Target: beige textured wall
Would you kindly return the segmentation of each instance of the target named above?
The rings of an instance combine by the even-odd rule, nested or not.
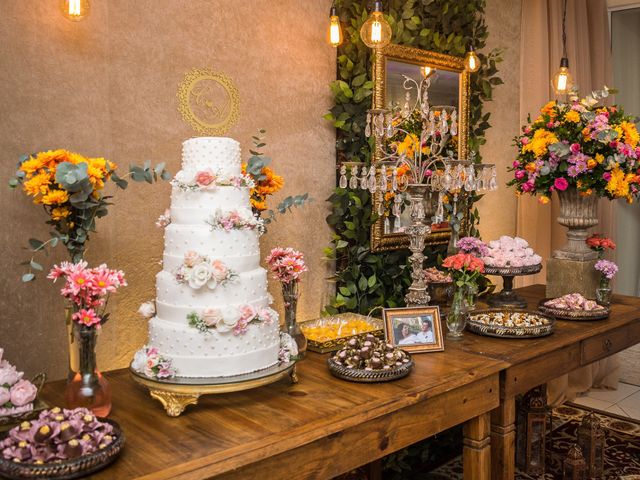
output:
[[[0,118],[1,183],[0,238],[4,250],[1,257],[0,344],[6,348],[6,355],[30,373],[46,370],[52,378],[63,377],[67,368],[63,321],[63,303],[54,286],[42,278],[27,286],[19,282],[25,242],[31,236],[46,237],[45,215],[20,193],[4,187],[21,153],[64,147],[89,155],[104,156],[123,166],[148,159],[166,162],[173,173],[179,169],[181,141],[195,135],[177,112],[176,91],[186,72],[195,67],[208,67],[233,77],[241,96],[241,119],[228,135],[240,140],[247,155],[251,135],[264,126],[268,130],[267,152],[274,159],[274,166],[286,179],[284,195],[308,191],[317,200],[311,207],[280,219],[262,240],[263,256],[275,245],[290,245],[305,252],[311,271],[304,280],[300,310],[302,320],[317,316],[324,296],[326,267],[321,255],[330,235],[325,222],[326,200],[334,183],[334,132],[321,117],[332,104],[327,84],[335,77],[335,52],[324,40],[330,0],[313,1],[285,0],[258,0],[235,2],[220,0],[126,0],[92,1],[92,13],[84,22],[70,23],[59,14],[56,1],[23,0],[2,2],[3,20],[0,24],[0,104],[3,114]],[[130,284],[113,305],[113,320],[104,327],[100,347],[100,365],[104,370],[124,366],[146,337],[146,323],[135,314],[140,303],[154,297],[154,278],[163,249],[162,232],[154,226],[155,219],[169,205],[169,185],[133,185],[126,192],[116,191],[116,204],[106,219],[101,220],[89,246],[88,258],[92,263],[103,262],[125,270]],[[272,292],[281,306],[280,295],[272,283]],[[60,251],[54,259],[64,258]]]
[[[493,48],[504,48],[504,61],[498,65],[499,75],[505,83],[494,90],[494,100],[485,104],[486,111],[491,112],[490,122],[492,126],[486,134],[487,141],[481,150],[484,162],[497,164],[499,189],[486,195],[478,204],[481,218],[480,229],[482,237],[486,242],[502,235],[514,235],[516,230],[516,199],[513,189],[505,187],[510,175],[505,169],[512,163],[515,155],[511,139],[518,134],[520,122],[519,114],[520,54],[520,30],[521,2],[517,0],[487,0],[486,18],[489,32],[487,51]],[[496,276],[493,281],[500,281]]]

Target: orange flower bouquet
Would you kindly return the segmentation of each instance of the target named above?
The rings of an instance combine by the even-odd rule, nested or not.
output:
[[[117,166],[114,162],[101,158],[92,158],[62,149],[57,149],[24,156],[20,159],[15,177],[9,181],[9,186],[13,188],[20,186],[25,193],[33,199],[33,204],[42,205],[49,219],[46,223],[54,228],[50,238],[45,241],[34,238],[29,239],[29,249],[33,255],[26,263],[30,270],[21,277],[24,282],[34,280],[36,271],[43,271],[43,266],[34,260],[36,253],[47,253],[45,249],[55,247],[60,243],[64,245],[68,251],[72,261],[76,263],[82,260],[90,234],[95,231],[96,219],[107,215],[111,197],[104,194],[106,183],[112,180],[120,189],[127,189],[128,181],[116,174]],[[127,176],[136,181],[144,181],[151,183],[159,179],[166,180],[171,178],[162,163],[152,168],[150,162],[145,162],[144,167],[130,166]]]
[[[261,128],[258,135],[251,137],[253,138],[254,148],[249,151],[252,155],[247,162],[242,165],[242,173],[250,176],[256,185],[250,190],[250,199],[253,213],[262,218],[265,224],[271,223],[276,215],[276,212],[282,214],[292,210],[293,207],[300,207],[312,200],[307,193],[301,195],[289,196],[280,202],[275,208],[276,211],[269,209],[267,203],[267,198],[281,190],[284,185],[284,180],[282,176],[278,175],[268,166],[271,162],[270,158],[264,156],[260,149],[266,146],[264,142],[264,137],[258,136],[263,135],[267,132]]]

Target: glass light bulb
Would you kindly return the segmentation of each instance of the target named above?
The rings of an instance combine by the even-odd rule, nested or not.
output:
[[[391,42],[392,30],[381,11],[381,2],[376,2],[372,13],[362,26],[360,32],[361,38],[367,47],[372,48],[383,48]]]
[[[568,66],[561,66],[560,68],[554,76],[552,84],[554,90],[557,95],[562,95],[567,94],[570,90],[572,86],[572,78]]]
[[[343,36],[339,17],[337,13],[337,8],[334,6],[332,6],[330,12],[330,23],[329,27],[328,34],[329,43],[334,47],[338,47],[343,41]]]
[[[481,63],[479,58],[475,52],[474,48],[470,48],[465,57],[464,64],[467,71],[472,73],[476,72],[480,69]]]
[[[60,0],[59,5],[61,12],[66,19],[73,21],[79,21],[85,18],[89,14],[90,10],[90,4],[89,0]]]

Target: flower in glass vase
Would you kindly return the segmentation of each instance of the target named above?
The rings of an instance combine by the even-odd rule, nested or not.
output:
[[[611,302],[611,298],[612,290],[609,282],[615,277],[619,269],[616,263],[608,260],[600,259],[596,263],[594,268],[601,274],[599,287],[596,290],[596,299],[601,305],[608,306]]]
[[[478,283],[481,278],[484,271],[484,262],[479,258],[469,253],[457,253],[444,259],[442,266],[453,277],[454,287],[454,295],[452,305],[446,318],[446,321],[449,332],[448,336],[453,339],[460,338],[465,327],[469,309],[467,292],[477,288]]]
[[[300,252],[291,248],[282,248],[278,247],[271,250],[266,260],[267,264],[275,279],[281,283],[285,309],[285,317],[284,332],[291,336],[296,342],[298,349],[297,359],[302,358],[306,351],[307,341],[297,322],[296,315],[297,303],[299,296],[299,283],[301,275],[309,270],[304,259],[304,255]]]

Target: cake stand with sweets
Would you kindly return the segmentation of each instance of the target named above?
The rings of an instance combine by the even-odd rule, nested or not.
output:
[[[252,389],[267,385],[288,377],[293,385],[298,383],[296,367],[297,359],[292,359],[288,362],[281,361],[277,364],[267,368],[244,374],[226,377],[208,377],[198,378],[174,377],[166,379],[160,379],[149,377],[130,367],[130,371],[133,380],[147,388],[151,396],[162,404],[168,416],[177,417],[181,415],[187,406],[197,404],[200,396],[205,395],[228,393]]]
[[[485,264],[484,274],[501,276],[503,280],[503,290],[497,294],[491,295],[486,302],[492,307],[523,308],[527,308],[527,301],[521,297],[517,295],[513,288],[513,281],[515,276],[519,276],[532,275],[540,272],[542,268],[542,264],[516,267],[505,267],[491,266]]]

